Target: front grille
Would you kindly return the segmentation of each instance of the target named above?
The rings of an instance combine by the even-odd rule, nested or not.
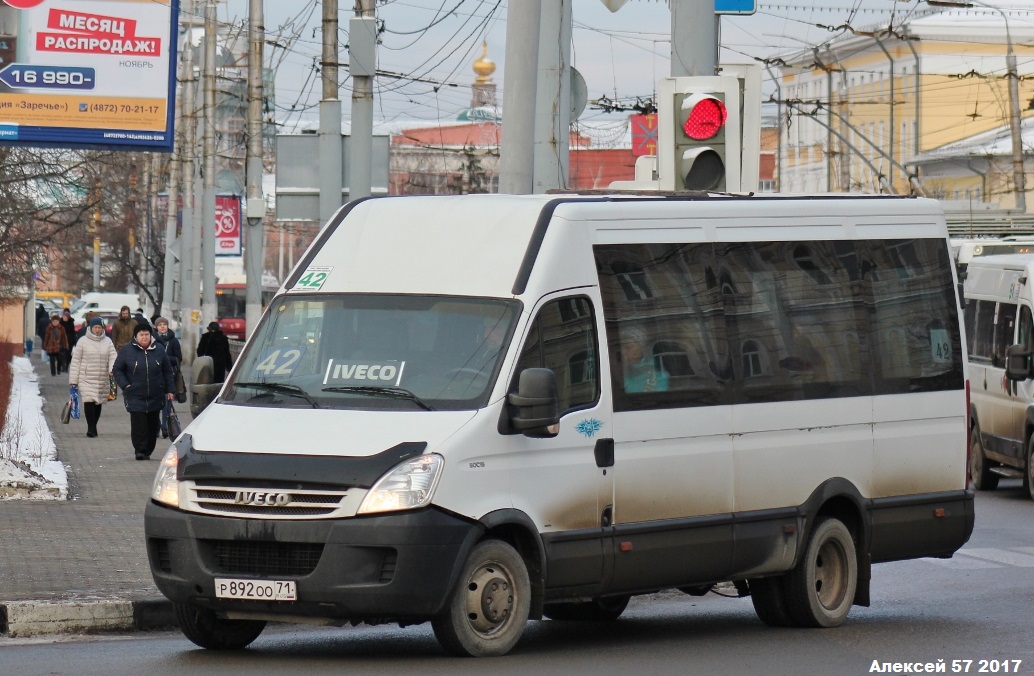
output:
[[[211,548],[215,564],[219,572],[229,574],[301,577],[311,574],[319,563],[324,547],[323,543],[294,543],[230,541],[214,540],[203,541],[203,545]]]
[[[207,514],[268,519],[300,519],[337,518],[348,515],[343,508],[348,492],[344,490],[254,488],[193,485],[188,484],[190,496],[188,509]]]

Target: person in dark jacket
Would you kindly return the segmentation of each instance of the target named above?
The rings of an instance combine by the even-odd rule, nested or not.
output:
[[[208,356],[213,358],[214,382],[224,382],[226,373],[232,365],[232,359],[229,349],[228,337],[222,332],[217,322],[211,322],[208,326],[208,331],[201,337],[197,350],[197,356]]]
[[[77,338],[75,324],[69,309],[65,308],[59,321],[61,326],[67,334],[68,344],[68,349],[62,355],[64,368],[67,373],[71,358],[71,351],[76,346]]]
[[[158,344],[165,348],[174,373],[174,383],[182,362],[182,349],[178,339],[170,328],[168,319],[156,315],[153,324],[155,328],[154,337]],[[168,429],[167,420],[169,411],[167,407],[163,407],[161,414],[161,438],[168,438]]]
[[[60,318],[57,314],[51,316],[51,322],[45,329],[43,333],[43,349],[47,354],[50,362],[51,376],[56,376],[65,370],[64,352],[68,350],[68,342],[67,335],[60,325]]]
[[[174,397],[174,376],[170,361],[164,348],[152,339],[151,328],[147,323],[136,325],[131,343],[120,349],[113,368],[113,374],[117,384],[123,391],[125,405],[130,414],[131,436],[136,459],[143,460],[149,459],[156,445],[160,426],[160,412]]]

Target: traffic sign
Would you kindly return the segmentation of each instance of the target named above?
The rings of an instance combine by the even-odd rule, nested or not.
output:
[[[756,13],[756,0],[715,0],[715,14],[722,14],[747,15]]]

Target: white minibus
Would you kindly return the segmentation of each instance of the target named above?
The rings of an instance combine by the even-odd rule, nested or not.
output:
[[[160,463],[145,517],[148,558],[157,586],[173,603],[184,635],[206,649],[241,648],[257,638],[266,622],[430,624],[444,649],[457,655],[492,656],[509,652],[530,620],[616,620],[632,596],[674,588],[696,595],[728,582],[751,599],[760,620],[774,626],[831,627],[843,624],[852,605],[869,605],[871,565],[900,559],[953,556],[974,528],[973,493],[967,486],[967,394],[957,279],[939,204],[918,198],[638,193],[370,198],[349,203],[326,227],[273,299],[218,396],[180,435]]]
[[[978,490],[994,490],[1002,478],[1020,478],[1029,496],[1034,499],[1034,373],[1030,359],[1034,349],[1034,296],[1030,279],[1034,273],[1034,254],[990,255],[971,261],[965,282],[965,333],[967,341],[968,367],[972,385],[970,421],[971,437],[970,474],[973,486]]]

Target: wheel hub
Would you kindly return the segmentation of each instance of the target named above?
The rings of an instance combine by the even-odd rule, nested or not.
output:
[[[482,634],[487,635],[494,633],[511,617],[514,606],[513,586],[505,571],[497,565],[487,565],[480,568],[471,575],[468,582],[468,591],[466,607],[468,620],[472,628]]]

